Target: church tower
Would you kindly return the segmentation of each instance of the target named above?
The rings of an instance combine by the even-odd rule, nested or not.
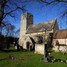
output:
[[[33,15],[29,13],[25,12],[22,16],[21,19],[20,28],[19,41],[19,45],[21,45],[22,47],[23,43],[27,29],[29,26],[29,25],[33,24]]]

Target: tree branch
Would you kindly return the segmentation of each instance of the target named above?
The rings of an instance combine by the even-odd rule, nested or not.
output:
[[[10,11],[11,12],[4,13],[4,15],[3,19],[8,15],[10,14],[11,16],[11,13],[16,11],[17,9],[21,9],[22,11],[25,10],[23,5],[23,7],[21,7],[17,6],[15,9]],[[13,17],[13,16],[12,15],[12,17]]]
[[[63,18],[67,13],[67,9],[62,13],[61,18]]]
[[[41,2],[46,3],[48,5],[52,4],[53,3],[57,3],[61,2],[67,4],[67,0],[56,0],[50,1],[50,2],[45,0],[41,0]]]

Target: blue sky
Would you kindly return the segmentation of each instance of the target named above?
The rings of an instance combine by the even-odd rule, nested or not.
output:
[[[47,7],[44,3],[44,5],[40,3],[34,2],[30,3],[26,4],[26,5],[25,9],[30,13],[32,13],[34,17],[33,18],[34,24],[41,23],[39,22],[44,22],[49,20],[53,20],[53,19],[57,18],[58,23],[59,27],[59,29],[63,29],[67,28],[66,26],[67,20],[66,21],[67,15],[63,18],[61,20],[60,16],[62,13],[62,12],[67,8],[63,7],[62,3],[57,4],[53,5],[55,4],[48,6]],[[18,10],[17,12],[16,10],[16,14],[17,18],[15,19],[14,19],[9,16],[6,17],[10,22],[16,26],[16,30],[20,28],[21,14],[22,16],[23,12]],[[21,4],[20,3],[20,5],[21,5]],[[42,5],[43,5],[43,6],[42,7]]]

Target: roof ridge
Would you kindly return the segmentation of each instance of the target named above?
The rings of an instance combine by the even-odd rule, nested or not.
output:
[[[54,20],[50,20],[43,22],[41,22],[37,24],[32,24],[35,25],[36,25],[44,23],[53,23],[50,21],[56,21],[58,19],[52,19]]]

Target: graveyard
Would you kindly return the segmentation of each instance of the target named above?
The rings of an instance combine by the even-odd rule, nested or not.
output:
[[[26,50],[20,51],[18,51],[12,48],[8,49],[10,50],[5,49],[4,51],[0,51],[0,67],[47,67],[45,66],[50,67],[64,67],[62,66],[67,67],[67,63],[63,62],[45,62],[40,59],[44,57],[44,55],[36,54],[34,52],[24,51]],[[51,55],[56,59],[61,58],[59,59],[66,60],[67,58],[67,54],[57,53],[53,51],[52,50]],[[12,57],[14,58],[11,58]]]

